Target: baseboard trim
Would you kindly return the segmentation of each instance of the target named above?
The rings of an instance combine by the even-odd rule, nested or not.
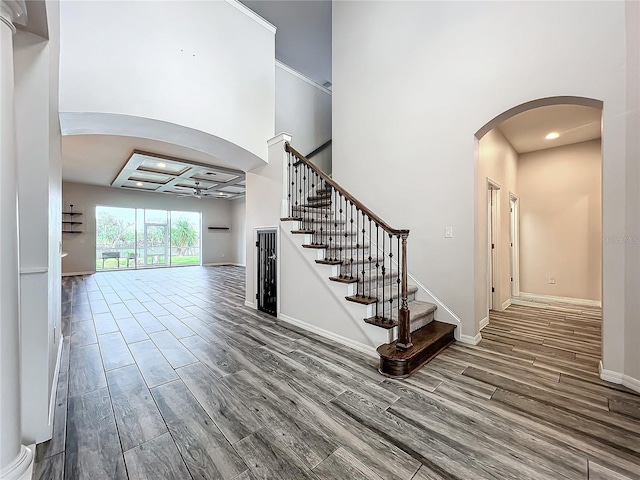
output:
[[[353,340],[335,333],[310,324],[281,313],[280,312],[278,319],[295,326],[311,332],[325,338],[329,339],[353,349],[365,354],[370,355],[376,358],[379,358],[376,348]]]
[[[54,416],[56,401],[56,395],[61,363],[64,339],[61,334],[59,337],[59,347],[57,355],[56,366],[54,371],[54,375],[51,388],[52,393],[50,399],[49,412],[48,419],[49,417],[48,423],[51,435],[53,430]]]
[[[503,303],[501,307],[501,310],[504,310],[508,308],[512,303],[511,297],[504,302]]]
[[[96,271],[81,271],[79,272],[70,272],[62,273],[62,277],[73,276],[87,275],[91,275],[96,273]]]
[[[620,384],[633,390],[640,393],[640,380],[634,378],[624,374],[617,372],[609,370],[604,369],[603,365],[601,360],[599,363],[599,370],[600,378],[605,381],[613,383]]]
[[[234,266],[247,267],[245,266],[247,265],[243,264],[228,262],[221,262],[219,263],[203,263],[202,266]]]
[[[253,309],[257,309],[255,304],[254,303],[247,300],[244,303],[245,306]]]
[[[460,337],[459,342],[464,344],[473,345],[477,345],[482,339],[481,333],[479,332],[474,336],[472,336],[460,334]]]
[[[525,292],[521,291],[519,297],[522,298],[537,299],[567,303],[575,305],[601,308],[601,301],[597,301],[588,299],[582,299],[578,298],[557,296],[542,294],[537,294]]]
[[[27,446],[22,445],[18,456],[0,472],[0,480],[31,480],[32,476],[35,456],[35,444]]]
[[[479,329],[481,330],[487,326],[488,325],[489,325],[489,316],[485,317],[479,322]]]

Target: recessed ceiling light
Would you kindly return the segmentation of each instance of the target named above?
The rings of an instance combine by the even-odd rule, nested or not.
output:
[[[224,193],[223,192],[219,192],[218,195],[219,196],[224,196]]]
[[[166,166],[166,164],[162,162],[158,162],[160,163],[157,163],[157,167],[161,168],[165,168]]]
[[[141,182],[136,182],[136,186],[143,186],[143,183]]]
[[[550,133],[546,135],[545,139],[550,140],[556,139],[559,138],[560,134],[557,132],[550,132]]]

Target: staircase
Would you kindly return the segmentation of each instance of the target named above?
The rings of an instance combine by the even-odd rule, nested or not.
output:
[[[407,378],[454,341],[454,325],[435,321],[436,305],[415,299],[419,288],[407,283],[407,242],[409,231],[393,229],[287,143],[287,209],[289,216],[281,218],[281,222],[292,222],[291,233],[301,236],[303,248],[318,250],[317,264],[331,266],[330,280],[345,284],[345,301],[362,304],[364,322],[389,331],[391,341],[378,347],[377,351],[380,356],[379,372],[391,378]]]

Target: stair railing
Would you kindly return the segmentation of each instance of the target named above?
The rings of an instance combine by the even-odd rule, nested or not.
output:
[[[409,230],[392,228],[384,221],[286,142],[285,149],[287,156],[287,180],[289,219],[298,220],[301,224],[300,230],[313,235],[313,248],[324,248],[325,258],[319,262],[339,266],[339,281],[356,284],[356,295],[347,299],[366,304],[374,304],[374,316],[364,320],[386,328],[398,327],[397,349],[406,350],[412,346],[410,330],[410,314],[408,306],[407,263],[407,242]]]

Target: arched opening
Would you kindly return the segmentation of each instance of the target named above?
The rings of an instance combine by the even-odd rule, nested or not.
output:
[[[483,338],[526,351],[537,359],[537,353],[549,360],[564,357],[581,358],[596,372],[601,355],[602,307],[602,101],[582,97],[549,97],[521,104],[498,115],[476,132],[477,156],[475,187],[475,263],[476,313]]]

